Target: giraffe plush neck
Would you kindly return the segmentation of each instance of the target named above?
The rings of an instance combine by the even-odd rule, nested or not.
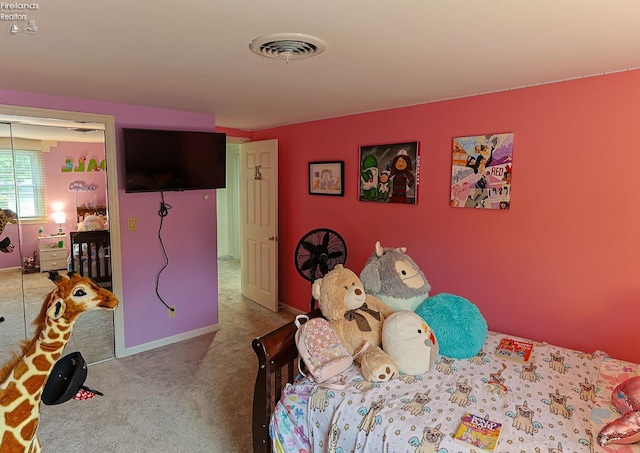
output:
[[[46,296],[39,315],[34,321],[35,330],[33,339],[23,341],[21,354],[14,355],[13,359],[0,370],[0,453],[35,453],[43,451],[36,435],[39,419],[41,395],[48,376],[70,338],[74,324],[82,313],[100,309],[113,310],[118,306],[118,300],[113,294],[92,281],[73,272],[69,272],[66,277],[54,272],[50,272],[50,279],[56,284],[56,288]]]

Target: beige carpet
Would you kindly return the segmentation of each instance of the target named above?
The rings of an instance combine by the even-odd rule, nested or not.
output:
[[[251,340],[293,319],[294,315],[285,311],[275,314],[240,296],[239,262],[235,260],[220,260],[220,331],[122,359],[116,359],[90,366],[86,385],[105,393],[87,401],[72,400],[56,406],[42,406],[39,434],[45,453],[153,453],[252,452],[251,429],[252,400],[257,360],[251,346]]]

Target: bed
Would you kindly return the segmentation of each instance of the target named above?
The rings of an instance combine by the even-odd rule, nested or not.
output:
[[[451,438],[465,412],[503,423],[502,431],[496,452],[601,452],[640,453],[640,444],[599,446],[596,439],[601,427],[620,416],[610,403],[611,394],[616,385],[640,373],[640,365],[611,358],[602,351],[586,353],[514,336],[508,337],[535,343],[532,357],[527,364],[505,359],[494,354],[495,347],[505,335],[490,331],[484,346],[478,355],[469,359],[451,359],[440,355],[429,372],[418,376],[399,375],[387,383],[370,383],[362,379],[358,366],[354,365],[343,374],[347,382],[346,389],[335,390],[319,386],[299,375],[297,365],[298,355],[294,340],[296,328],[292,322],[254,340],[253,347],[258,359],[253,405],[253,452],[284,451],[288,452],[339,451],[446,453],[474,451]],[[309,317],[321,316],[320,310],[313,310]]]
[[[79,231],[70,233],[70,244],[69,269],[92,279],[100,285],[106,288],[111,288],[112,284],[111,274],[112,272],[110,254],[110,236],[108,230],[98,230],[96,231]]]

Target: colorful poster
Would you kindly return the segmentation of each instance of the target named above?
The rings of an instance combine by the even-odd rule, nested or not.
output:
[[[453,149],[451,195],[450,206],[459,207],[490,209],[510,209],[513,144],[513,133],[497,134],[454,138],[453,143]]]
[[[417,204],[417,200],[419,180],[419,163],[418,142],[401,143],[367,146],[360,146],[360,167],[359,200],[367,202],[397,203],[406,204]]]

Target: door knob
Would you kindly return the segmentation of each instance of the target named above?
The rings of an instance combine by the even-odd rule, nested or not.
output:
[[[268,236],[270,237],[265,237],[264,240],[272,241],[276,241],[276,237],[274,236]]]

